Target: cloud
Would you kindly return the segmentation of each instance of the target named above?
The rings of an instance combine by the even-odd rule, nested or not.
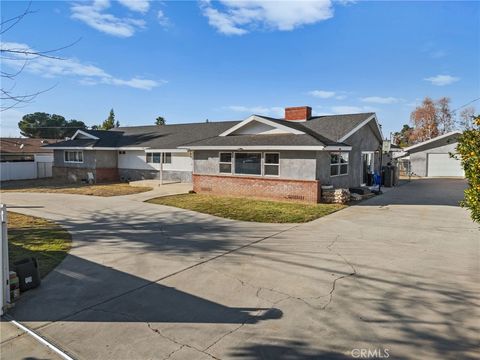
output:
[[[309,92],[309,95],[319,98],[326,99],[334,98],[338,100],[346,99],[346,95],[342,94],[345,92],[340,92],[321,90],[314,90]]]
[[[165,27],[170,25],[170,21],[168,17],[167,18],[162,10],[158,10],[157,15],[157,19],[159,24]]]
[[[451,84],[460,80],[460,78],[449,75],[444,75],[440,74],[435,76],[423,79],[430,82],[434,85],[439,86],[443,86]]]
[[[246,113],[249,114],[268,115],[279,116],[283,117],[284,113],[284,108],[282,107],[269,107],[259,106],[249,107],[243,106],[234,105],[230,106],[227,106],[226,109],[236,112]]]
[[[202,13],[208,18],[209,24],[215,28],[221,33],[228,35],[243,35],[254,29],[261,28],[265,28],[284,31],[289,31],[301,26],[315,23],[326,20],[333,17],[333,10],[332,1],[328,0],[316,1],[273,1],[251,0],[220,0],[220,4],[216,7],[208,0],[203,0],[201,3]]]
[[[348,114],[357,113],[370,112],[374,112],[378,110],[374,108],[369,106],[333,106],[330,111],[334,114]]]
[[[88,85],[105,84],[117,86],[125,86],[138,89],[146,90],[150,90],[167,82],[165,81],[158,81],[134,77],[130,79],[122,79],[113,76],[97,66],[82,63],[75,59],[58,59],[19,54],[10,54],[8,58],[2,59],[2,65],[5,65],[16,70],[20,70],[25,61],[27,61],[24,71],[39,75],[48,78],[72,76],[73,77],[78,77],[81,84]],[[1,42],[0,49],[7,49],[32,52],[36,51],[25,44]]]
[[[145,21],[140,19],[126,18],[120,18],[105,12],[110,6],[110,2],[107,0],[96,0],[89,4],[81,3],[75,3],[71,6],[72,18],[83,22],[93,28],[107,34],[119,37],[132,37],[136,31],[145,27]],[[126,1],[131,4],[131,1]]]
[[[147,12],[150,8],[150,4],[149,0],[118,0],[120,4],[121,4],[126,7],[132,11],[138,12],[143,14]]]
[[[373,96],[369,97],[366,97],[359,99],[363,102],[381,104],[392,104],[401,102],[403,99],[392,97],[386,97]]]

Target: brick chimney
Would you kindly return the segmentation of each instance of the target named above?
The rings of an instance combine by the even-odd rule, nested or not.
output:
[[[311,107],[307,106],[303,106],[299,107],[293,107],[285,108],[285,120],[288,121],[306,121],[310,119],[311,117]]]

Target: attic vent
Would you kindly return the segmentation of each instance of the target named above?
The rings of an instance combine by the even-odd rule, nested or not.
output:
[[[287,195],[286,198],[292,200],[303,200],[306,198],[302,195]]]

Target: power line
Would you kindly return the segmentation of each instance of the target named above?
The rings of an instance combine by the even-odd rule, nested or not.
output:
[[[480,100],[480,96],[479,98],[477,98],[457,108],[453,110],[452,109],[452,113],[454,113],[459,110],[479,100]]]

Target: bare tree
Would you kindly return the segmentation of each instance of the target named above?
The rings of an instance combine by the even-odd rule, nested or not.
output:
[[[438,136],[437,109],[435,103],[431,98],[425,97],[421,105],[416,107],[414,111],[412,111],[411,116],[411,121],[414,126],[412,137],[413,142],[416,143],[424,141],[432,138]]]
[[[31,102],[39,95],[52,89],[55,85],[45,89],[26,93],[20,93],[15,90],[17,78],[24,70],[28,65],[28,63],[40,57],[60,60],[64,60],[54,54],[73,45],[81,39],[69,44],[69,45],[54,49],[43,51],[37,51],[26,48],[18,48],[10,47],[3,42],[0,44],[0,61],[7,61],[14,62],[18,61],[20,65],[18,70],[13,72],[4,71],[4,66],[0,72],[1,81],[0,100],[0,111],[5,111]],[[3,21],[0,24],[0,34],[3,38],[5,33],[15,27],[26,16],[35,13],[31,8],[31,1],[26,8],[21,14]]]
[[[455,129],[455,123],[454,119],[453,114],[450,108],[450,98],[446,97],[441,97],[437,102],[437,123],[438,131],[439,135],[442,135],[452,131]]]
[[[475,125],[474,123],[475,113],[475,108],[472,106],[470,106],[465,108],[460,112],[459,117],[458,124],[461,130],[469,130],[473,129]]]

